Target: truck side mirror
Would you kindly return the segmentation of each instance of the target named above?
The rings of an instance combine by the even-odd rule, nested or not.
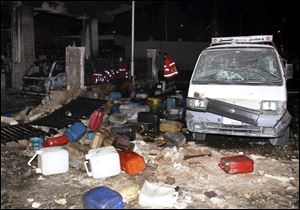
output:
[[[286,64],[286,65],[285,69],[286,79],[292,79],[293,77],[293,64]]]

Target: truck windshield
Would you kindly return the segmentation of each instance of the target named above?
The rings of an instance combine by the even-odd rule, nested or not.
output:
[[[278,61],[277,60],[276,54],[273,49],[261,48],[229,48],[225,49],[219,49],[207,50],[203,52],[197,65],[191,82],[195,84],[210,83],[226,83],[235,84],[239,83],[246,84],[267,84],[276,85],[281,84],[282,80]]]

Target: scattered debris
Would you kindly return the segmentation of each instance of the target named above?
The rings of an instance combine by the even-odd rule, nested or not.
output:
[[[186,143],[186,139],[184,135],[180,132],[166,132],[164,135],[164,139],[168,142],[172,144],[177,146],[181,146],[185,144]]]
[[[267,188],[274,189],[270,186],[269,178],[281,181],[285,183],[287,197],[294,199],[299,191],[297,185],[290,181],[298,180],[298,169],[294,164],[300,161],[296,159],[283,164],[278,160],[244,151],[229,152],[201,145],[189,138],[190,134],[184,124],[177,121],[184,107],[178,107],[178,101],[185,97],[173,99],[166,104],[165,96],[146,100],[147,94],[137,92],[137,97],[132,99],[122,98],[109,90],[112,94],[109,101],[97,99],[102,95],[94,92],[91,98],[80,98],[63,100],[63,93],[59,91],[58,95],[43,99],[41,106],[33,108],[27,108],[14,117],[18,120],[34,120],[30,123],[34,126],[20,124],[1,129],[1,143],[5,143],[7,135],[3,130],[13,134],[11,140],[16,138],[16,132],[6,129],[11,128],[22,129],[31,126],[24,139],[32,137],[32,131],[36,129],[35,137],[46,137],[41,150],[34,155],[39,155],[35,168],[45,176],[68,172],[67,174],[52,176],[46,179],[41,174],[38,178],[30,175],[33,170],[29,169],[18,172],[20,178],[24,172],[28,181],[34,180],[38,186],[42,185],[59,191],[55,182],[59,180],[62,193],[49,199],[60,205],[65,205],[69,208],[79,208],[78,204],[73,205],[72,201],[61,198],[71,194],[75,198],[82,197],[83,191],[70,192],[70,182],[74,183],[77,189],[91,189],[99,184],[99,178],[103,185],[102,192],[92,189],[93,193],[83,195],[84,207],[110,208],[124,208],[126,203],[126,208],[136,207],[157,208],[183,208],[216,205],[221,208],[234,207],[236,200],[240,201],[242,206],[253,206],[252,200],[261,200],[267,192]],[[17,152],[27,158],[34,153],[33,147],[28,147],[28,139],[22,144],[10,142],[5,146],[10,146],[14,150],[21,145],[25,150]],[[236,176],[228,175],[218,168],[219,159],[224,162],[219,166],[229,173],[253,172],[253,161],[257,161],[255,173]],[[222,158],[223,154],[251,154],[249,158]],[[241,193],[246,200],[230,199],[235,194],[230,192]],[[32,208],[49,205],[40,199],[41,203],[33,202]],[[58,145],[63,145],[67,153],[59,154]],[[111,191],[104,185],[112,188],[117,194],[110,196]],[[257,187],[263,194],[253,194]],[[239,183],[246,186],[236,190]],[[31,203],[35,200],[28,197],[27,202]],[[38,187],[33,187],[34,193],[38,192]],[[289,174],[294,177],[277,175],[281,174]],[[256,142],[255,144],[262,145],[266,143]],[[58,144],[62,138],[64,144]],[[123,154],[131,154],[125,158]],[[276,170],[281,168],[283,173]],[[99,197],[104,198],[100,203]],[[220,188],[227,190],[220,192]],[[41,117],[45,112],[47,116]],[[222,194],[226,192],[226,198]],[[168,105],[170,110],[165,109]]]
[[[299,192],[299,189],[296,187],[288,187],[287,186],[286,191],[287,194],[292,196]]]
[[[226,201],[225,197],[221,195],[219,195],[217,196],[212,197],[209,199],[210,203],[211,203],[215,205],[220,205],[225,203]]]
[[[38,202],[33,202],[32,204],[32,208],[39,208],[42,204]]]
[[[178,193],[179,192],[176,192],[174,188],[155,183],[151,183],[147,181],[146,180],[143,186],[142,185],[141,191],[139,195],[139,204],[144,207],[157,208],[171,208],[177,203]]]
[[[27,201],[31,203],[32,202],[35,200],[31,198],[27,198]]]
[[[15,120],[15,119],[11,117],[1,116],[1,125],[2,123],[10,125],[15,125],[19,124],[19,122]]]
[[[45,136],[46,134],[47,133],[43,131],[33,127],[27,124],[17,124],[19,125],[5,126],[1,127],[1,143],[4,144],[5,144],[10,141],[15,141],[23,139],[29,139],[29,137],[36,136]]]
[[[216,191],[206,191],[208,192],[204,192],[204,195],[208,197],[209,199],[213,197],[216,197],[217,195],[218,194],[214,192]]]
[[[283,176],[274,175],[268,174],[264,174],[264,176],[269,178],[277,180],[285,183],[291,181],[295,179],[293,177]]]
[[[123,201],[127,203],[132,201],[138,198],[139,193],[140,189],[139,185],[135,184],[128,180],[124,181],[115,183],[113,189],[119,192],[121,195],[123,199]]]
[[[250,156],[253,161],[255,161],[259,159],[266,159],[266,157],[258,155],[251,154]]]
[[[295,168],[291,166],[288,166],[288,171],[292,173],[296,173]]]
[[[176,181],[174,177],[172,177],[168,176],[166,179],[165,183],[169,185],[173,185],[175,182]]]
[[[63,199],[54,200],[54,202],[60,205],[65,205],[67,202],[65,198],[61,198]]]
[[[116,124],[125,124],[127,121],[127,116],[125,114],[119,113],[115,113],[111,115],[110,114],[109,120],[111,123]]]

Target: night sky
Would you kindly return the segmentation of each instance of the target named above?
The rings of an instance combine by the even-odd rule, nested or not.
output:
[[[273,34],[275,43],[278,48],[283,47],[286,57],[293,58],[299,58],[298,38],[300,35],[298,31],[299,23],[299,8],[296,0],[274,1],[248,1],[244,0],[236,1],[232,0],[200,1],[136,1],[136,9],[135,36],[136,40],[141,41],[149,40],[151,36],[153,40],[166,40],[166,27],[167,29],[167,41],[176,41],[180,38],[184,41],[210,41],[212,36],[227,36],[250,35]],[[85,12],[98,16],[105,11],[110,11],[117,8],[122,4],[126,4],[130,5],[131,1],[63,1],[69,9],[69,11],[79,13]],[[99,34],[112,34],[112,31],[119,35],[131,36],[131,10],[116,16],[112,24],[108,23],[99,23]],[[58,17],[54,24],[48,25],[51,28],[58,27],[54,34],[61,35],[81,34],[81,20],[75,20],[68,19],[69,24],[58,19],[63,17]],[[50,16],[44,15],[39,15],[35,16],[35,27],[47,27],[45,20],[49,22]],[[7,10],[2,10],[2,5],[1,25],[9,27],[10,16]],[[35,4],[40,5],[43,1],[36,1]],[[65,28],[69,28],[69,33],[65,34]],[[60,34],[59,24],[63,29]]]
[[[298,29],[299,25],[298,8],[297,2],[292,0],[282,1],[220,1],[158,1],[146,6],[139,7],[140,2],[136,0],[136,40],[148,40],[150,36],[155,40],[165,40],[165,12],[167,3],[167,28],[168,40],[176,41],[179,37],[184,41],[210,41],[211,36],[217,35],[222,36],[254,35],[269,34],[274,34],[274,41],[278,48],[282,45],[285,52],[291,57],[299,58],[299,50],[296,45],[299,34]],[[122,35],[131,35],[129,24],[131,12],[129,10],[127,23],[115,24],[115,29]],[[123,18],[124,14],[119,16]]]

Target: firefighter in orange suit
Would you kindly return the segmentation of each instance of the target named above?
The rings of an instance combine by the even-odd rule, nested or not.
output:
[[[163,57],[164,61],[164,77],[169,80],[170,77],[174,78],[174,76],[178,75],[178,73],[175,62],[174,61],[167,53],[164,53]]]

